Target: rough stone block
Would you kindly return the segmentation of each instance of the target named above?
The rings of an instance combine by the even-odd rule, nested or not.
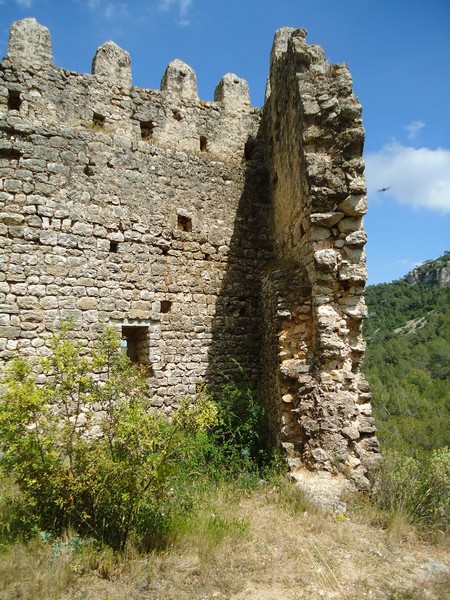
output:
[[[0,326],[0,338],[14,339],[19,337],[20,333],[20,327],[2,326]]]
[[[196,101],[198,100],[198,96],[196,76],[194,70],[188,65],[179,59],[175,59],[167,67],[161,82],[161,91],[165,92],[174,96],[184,99]]]
[[[104,79],[110,84],[118,85],[126,88],[131,86],[131,65],[129,53],[124,50],[112,41],[108,41],[97,49],[96,53],[93,59],[92,68],[92,74],[97,75]]]
[[[8,47],[8,57],[12,61],[16,68],[24,68],[45,69],[52,65],[52,53],[50,33],[48,29],[39,23],[33,18],[27,18],[13,23],[10,31]]]
[[[366,214],[367,210],[367,197],[364,195],[350,195],[344,200],[339,204],[338,208],[345,214],[353,217],[357,217]]]
[[[214,101],[221,103],[224,108],[230,111],[237,111],[250,106],[250,100],[248,83],[243,79],[232,73],[226,73],[220,81],[217,86],[214,93]]]

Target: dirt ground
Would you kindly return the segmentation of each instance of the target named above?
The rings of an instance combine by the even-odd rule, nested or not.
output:
[[[24,547],[0,558],[0,600],[150,600],[307,600],[330,599],[355,600],[365,599],[438,600],[450,599],[450,571],[449,548],[444,539],[433,543],[424,541],[411,526],[399,517],[388,526],[367,508],[349,509],[347,514],[325,514],[317,509],[303,510],[279,502],[276,490],[265,489],[233,502],[223,501],[218,514],[205,515],[206,530],[200,523],[197,529],[182,537],[168,550],[163,553],[132,557],[119,563],[109,554],[100,558],[79,560],[75,556],[62,553],[55,557],[48,549]]]

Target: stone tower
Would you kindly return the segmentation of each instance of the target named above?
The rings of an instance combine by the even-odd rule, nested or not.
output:
[[[131,359],[146,365],[155,405],[169,414],[183,396],[193,395],[204,382],[214,390],[224,377],[232,376],[236,361],[247,369],[268,405],[274,440],[285,448],[291,468],[345,474],[360,488],[367,487],[366,467],[379,453],[367,384],[359,369],[365,351],[360,329],[365,313],[363,294],[366,275],[364,249],[366,239],[362,219],[367,207],[362,156],[364,136],[359,102],[353,94],[351,77],[345,65],[329,65],[319,47],[307,45],[304,30],[285,28],[276,32],[264,108],[251,107],[247,82],[227,73],[216,87],[213,103],[199,100],[195,72],[179,59],[169,63],[158,91],[133,87],[129,54],[110,41],[96,51],[91,74],[79,74],[53,66],[50,33],[33,19],[24,19],[11,27],[8,54],[0,66],[0,359],[3,364],[17,353],[28,356],[48,354],[50,334],[62,319],[74,319],[77,333],[89,345],[106,322],[118,328]]]

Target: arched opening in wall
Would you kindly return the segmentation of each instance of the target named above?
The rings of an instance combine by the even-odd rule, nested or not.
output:
[[[121,344],[122,348],[133,363],[145,365],[150,365],[149,348],[149,341],[148,326],[133,326],[122,326],[121,337]]]
[[[204,136],[200,136],[200,151],[204,152],[207,151],[207,138]]]
[[[154,128],[155,127],[153,122],[151,121],[141,121],[140,124],[141,137],[143,140],[147,140],[151,139],[153,134]]]
[[[117,253],[119,245],[117,241],[110,241],[110,245],[109,252],[112,253]]]
[[[192,219],[188,217],[182,215],[178,215],[177,218],[177,227],[179,231],[190,232],[192,232]]]
[[[94,112],[93,115],[92,123],[94,128],[101,129],[104,127],[106,117],[98,113]]]
[[[16,90],[10,90],[12,89],[8,90],[8,110],[15,110],[19,111],[22,103],[22,101],[20,97],[20,92]]]
[[[160,304],[160,311],[162,314],[166,314],[170,312],[171,311],[172,303],[171,301],[167,300],[162,300]]]

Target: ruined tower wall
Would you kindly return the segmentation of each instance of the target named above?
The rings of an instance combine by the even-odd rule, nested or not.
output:
[[[305,463],[317,469],[346,471],[358,484],[364,486],[364,468],[378,450],[373,419],[370,410],[368,386],[360,370],[364,349],[360,326],[366,313],[363,295],[366,274],[364,244],[366,240],[362,218],[367,208],[362,156],[364,133],[361,122],[361,108],[352,91],[352,81],[346,65],[328,65],[321,48],[306,44],[305,31],[285,28],[277,32],[272,50],[271,69],[264,115],[264,123],[267,140],[273,214],[273,231],[276,260],[264,280],[266,362],[273,361],[277,347],[277,366],[270,365],[263,371],[271,374],[267,383],[278,402],[279,438],[290,454],[290,461],[293,466]]]
[[[281,29],[275,36],[266,101],[263,110],[251,108],[247,83],[231,73],[224,76],[216,88],[214,103],[198,99],[195,72],[177,59],[166,68],[159,91],[132,87],[130,57],[111,41],[97,49],[91,74],[73,73],[53,65],[49,31],[31,18],[12,25],[8,54],[0,67],[0,363],[19,355],[47,355],[51,333],[63,319],[74,319],[76,334],[90,345],[106,322],[114,325],[123,336],[130,358],[146,365],[155,404],[170,412],[183,396],[192,395],[203,382],[214,387],[235,368],[233,360],[249,370],[269,408],[274,440],[284,446],[293,470],[305,466],[330,473],[343,472],[360,487],[367,486],[366,467],[378,451],[367,383],[359,370],[364,351],[360,328],[365,312],[363,293],[366,274],[362,217],[366,210],[362,154],[364,135],[359,104],[352,91],[352,80],[345,65],[328,65],[320,48],[306,44],[305,30]]]
[[[180,61],[171,62],[164,76],[161,91],[132,88],[128,54],[110,42],[101,47],[94,58],[93,75],[82,75],[52,66],[49,32],[32,19],[16,23],[11,30],[9,53],[0,68],[0,236],[1,254],[0,309],[0,356],[3,361],[19,355],[47,354],[50,333],[62,319],[73,319],[80,335],[88,341],[95,338],[102,323],[112,323],[129,335],[141,362],[147,363],[156,406],[164,404],[169,411],[184,395],[193,394],[204,379],[214,380],[215,372],[229,370],[232,358],[249,367],[256,379],[258,368],[259,326],[256,275],[262,255],[255,252],[259,242],[249,233],[245,244],[230,248],[245,195],[247,169],[244,155],[246,143],[257,134],[261,112],[250,107],[247,83],[233,75],[226,75],[216,90],[216,102],[205,103],[198,99],[194,71]],[[229,354],[219,352],[222,332],[226,333]],[[248,227],[255,215],[245,215]],[[225,321],[233,318],[232,329]]]

